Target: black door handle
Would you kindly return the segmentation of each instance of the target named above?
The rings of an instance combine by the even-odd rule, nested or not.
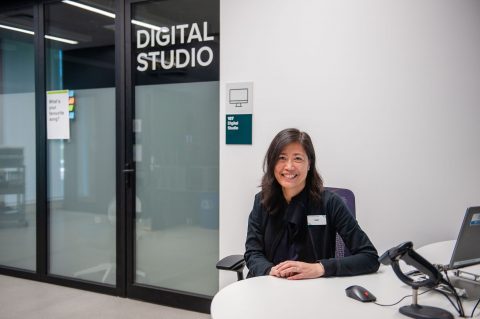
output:
[[[129,187],[132,185],[131,180],[132,176],[135,171],[135,169],[131,168],[131,164],[125,164],[126,168],[122,170],[122,173],[126,175],[125,178],[125,182],[127,187]]]

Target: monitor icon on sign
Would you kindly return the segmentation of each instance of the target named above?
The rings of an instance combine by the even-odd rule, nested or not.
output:
[[[235,104],[235,107],[242,107],[242,104],[248,103],[248,89],[246,88],[242,88],[238,89],[230,89],[229,92],[229,103],[231,104]]]

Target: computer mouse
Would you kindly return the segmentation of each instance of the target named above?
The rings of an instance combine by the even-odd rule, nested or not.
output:
[[[371,302],[376,301],[376,297],[368,291],[368,290],[361,286],[355,285],[348,287],[345,290],[347,296],[356,300],[358,300],[364,302]]]

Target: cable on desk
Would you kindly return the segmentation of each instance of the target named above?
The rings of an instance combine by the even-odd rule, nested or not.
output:
[[[465,317],[465,315],[462,315],[459,308],[458,308],[452,300],[447,294],[447,293],[441,290],[436,289],[436,291],[443,295],[451,304],[454,308],[459,314],[461,317]]]
[[[480,298],[475,305],[470,316],[471,317],[473,317],[475,311],[480,302]]]
[[[398,304],[406,298],[413,296],[411,294],[403,297],[398,301],[392,304],[382,304],[375,302],[373,303],[379,306],[381,306],[388,307],[393,306]],[[418,294],[419,295],[425,294],[426,293],[432,290],[432,288]]]
[[[458,308],[455,307],[455,308],[461,317],[465,317],[465,313],[463,307],[462,301],[461,301],[459,296],[456,290],[451,283],[451,282],[448,275],[447,269],[444,269],[444,273],[447,280],[446,281],[447,284],[450,289],[454,295],[457,303]],[[449,300],[450,302],[450,298],[445,294],[444,294]]]
[[[455,304],[451,298],[443,291],[431,288],[418,294],[419,295],[421,295],[433,290],[434,290],[440,293],[447,298],[456,311],[460,314],[460,311]],[[393,306],[398,304],[406,298],[413,296],[411,295],[406,295],[396,302],[391,304],[382,304],[375,302],[373,303],[379,306],[388,307]],[[476,309],[480,303],[480,298],[475,305],[469,317],[470,318],[472,318]],[[464,315],[459,315],[462,317],[467,317]]]

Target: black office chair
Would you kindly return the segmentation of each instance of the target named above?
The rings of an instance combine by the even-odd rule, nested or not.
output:
[[[233,271],[237,273],[237,280],[244,280],[243,272],[245,265],[244,255],[230,255],[217,262],[216,268],[220,270],[224,270]],[[325,187],[325,189],[335,193],[343,199],[352,215],[356,218],[355,207],[355,196],[351,190],[341,188]],[[339,235],[337,233],[336,238],[336,244],[335,257],[338,258],[351,255],[348,249]]]

